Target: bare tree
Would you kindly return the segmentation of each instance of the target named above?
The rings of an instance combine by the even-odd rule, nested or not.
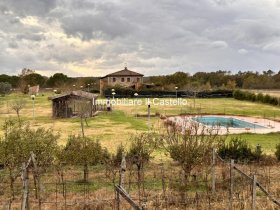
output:
[[[81,125],[82,136],[85,137],[84,128],[84,121],[88,127],[87,117],[89,117],[91,113],[90,114],[91,110],[91,103],[87,101],[81,100],[83,101],[77,101],[76,104],[77,108],[79,111],[79,112],[78,116],[80,117],[80,121]]]
[[[26,101],[27,100],[21,99],[17,99],[13,101],[11,107],[16,113],[18,118],[19,123],[20,121],[20,111],[25,107]]]
[[[88,140],[89,139],[85,138],[84,126],[84,122],[85,120],[87,127],[88,125],[86,118],[90,115],[90,103],[86,101],[81,101],[78,103],[79,109],[79,114],[81,127],[83,142],[83,148],[87,148],[88,146]],[[86,158],[84,161],[84,182],[87,182],[88,180],[88,175],[89,171],[88,166],[88,162]]]
[[[115,186],[116,182],[117,174],[118,174],[123,157],[124,154],[126,154],[126,152],[124,147],[121,143],[117,148],[117,150],[115,154],[112,154],[111,158],[106,160],[106,177],[107,177],[112,180],[112,182]]]

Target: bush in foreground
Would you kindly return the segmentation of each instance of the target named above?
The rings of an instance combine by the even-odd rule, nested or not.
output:
[[[39,169],[38,176],[48,169],[55,161],[55,156],[57,149],[57,140],[60,136],[56,134],[50,129],[46,129],[42,128],[35,129],[31,128],[28,124],[24,124],[11,120],[6,120],[2,128],[3,136],[0,136],[0,162],[8,171],[9,175],[11,198],[13,199],[15,195],[15,187],[14,185],[16,181],[21,174],[19,171],[21,171],[22,163],[27,163],[29,160],[32,151],[35,154],[37,165]]]
[[[88,166],[93,165],[95,165],[106,162],[107,159],[110,159],[110,155],[106,149],[101,146],[100,142],[91,139],[86,137],[70,135],[68,139],[67,143],[63,151],[62,152],[62,157],[66,163],[70,164],[71,165],[77,165],[84,166],[84,182],[88,182]]]
[[[260,146],[255,150],[250,146],[246,140],[242,139],[239,137],[232,137],[230,141],[221,146],[218,150],[218,154],[224,159],[233,159],[240,162],[248,162],[258,160],[260,159],[262,155],[262,151]]]

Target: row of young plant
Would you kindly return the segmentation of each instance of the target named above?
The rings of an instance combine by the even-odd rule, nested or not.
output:
[[[244,100],[248,101],[257,102],[274,105],[276,105],[280,106],[280,98],[278,97],[272,96],[268,94],[258,93],[257,94],[249,91],[235,90],[233,93],[233,97],[238,100]]]

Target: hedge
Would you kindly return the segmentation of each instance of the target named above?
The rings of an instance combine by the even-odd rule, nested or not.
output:
[[[248,91],[237,90],[233,92],[233,97],[238,100],[243,100],[255,102],[258,102],[272,105],[277,106],[277,105],[280,106],[280,98],[266,94],[265,95],[261,93],[256,94],[249,91]]]
[[[116,93],[114,97],[117,98],[131,98],[136,97],[133,95],[137,92],[138,94],[138,98],[156,97],[161,98],[167,98],[165,97],[171,98],[175,98],[176,96],[176,91],[171,91],[151,90],[142,90],[136,91],[136,90],[128,88],[114,88]],[[195,96],[197,98],[225,98],[232,97],[233,95],[233,91],[227,90],[216,90],[212,91],[201,91],[197,92],[189,91],[177,91],[177,97],[192,98]],[[112,97],[112,92],[110,88],[109,88],[104,91],[105,98],[106,97]]]

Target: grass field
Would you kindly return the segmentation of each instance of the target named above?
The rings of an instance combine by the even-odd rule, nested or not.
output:
[[[142,105],[137,105],[128,106],[122,105],[113,107],[113,112],[108,113],[106,112],[100,113],[95,117],[88,120],[89,126],[85,130],[86,135],[99,140],[105,146],[111,151],[115,151],[116,147],[121,143],[125,145],[129,144],[129,136],[134,133],[148,130],[148,121],[146,117],[135,117],[136,113],[144,115],[147,114],[147,107],[145,99],[137,99],[141,101]],[[187,99],[187,106],[172,106],[168,105],[158,106],[154,106],[151,102],[151,114],[158,113],[162,115],[176,115],[186,113],[201,113],[220,114],[243,115],[261,117],[280,120],[280,107],[276,107],[268,105],[235,100],[230,98],[222,99]],[[32,101],[29,95],[17,94],[13,94],[0,98],[0,124],[1,126],[6,118],[16,118],[16,113],[11,109],[11,105],[14,99],[23,98],[27,101],[26,106],[21,112],[21,116],[23,120],[31,122],[32,126],[37,127],[42,126],[46,128],[51,128],[55,131],[61,134],[59,144],[65,144],[68,135],[73,134],[80,134],[80,122],[78,118],[66,119],[52,119],[51,114],[51,103],[47,98],[53,93],[45,93],[36,97],[35,104],[35,120],[33,123],[32,114]],[[242,134],[243,137],[249,141],[252,145],[261,144],[266,152],[270,153],[273,152],[275,145],[280,142],[280,133],[261,135],[255,134]],[[156,130],[161,125],[159,117],[153,117],[150,123]]]
[[[99,201],[93,203],[107,202],[106,199],[115,197],[114,186],[112,182],[113,173],[108,173],[107,165],[90,166],[89,183],[82,182],[83,172],[82,166],[68,166],[64,167],[64,184],[56,182],[60,176],[53,167],[40,177],[44,187],[43,201],[44,209],[54,209],[70,203],[77,206],[88,201],[86,197]],[[114,106],[112,112],[101,112],[95,117],[88,119],[88,125],[85,129],[85,135],[97,139],[113,153],[121,142],[126,147],[130,143],[129,139],[132,133],[148,131],[148,122],[147,117],[135,117],[135,114],[146,115],[148,110],[143,98],[141,101],[142,105],[134,106]],[[13,94],[0,98],[0,127],[7,118],[17,119],[16,114],[11,108],[13,101],[19,98],[23,98],[27,101],[26,106],[21,112],[21,118],[29,123],[34,127],[52,128],[55,132],[62,134],[58,142],[63,145],[67,140],[68,135],[81,133],[79,118],[63,119],[52,119],[51,102],[47,99],[52,93],[46,93],[35,98],[35,118],[33,122],[33,114],[32,101],[29,96],[18,94]],[[268,118],[280,120],[280,107],[248,102],[227,98],[228,99],[188,99],[187,105],[181,106],[156,106],[151,103],[151,114],[159,113],[161,115],[198,114],[202,113],[217,114],[243,115]],[[150,202],[147,206],[154,208],[156,203],[163,202],[165,198],[161,201],[162,194],[172,199],[170,203],[167,199],[167,204],[171,204],[170,209],[174,209],[174,201],[181,202],[178,198],[182,196],[182,172],[177,163],[171,162],[169,157],[160,149],[153,154],[154,160],[150,163],[145,165],[145,199]],[[216,173],[216,191],[213,195],[219,199],[208,199],[209,193],[211,165],[200,166],[193,172],[195,179],[191,178],[188,183],[188,198],[197,198],[195,209],[207,209],[210,202],[213,209],[228,208],[229,176],[229,167],[217,158]],[[279,182],[277,178],[279,173],[279,164],[272,166],[260,166],[253,164],[247,165],[237,164],[238,168],[248,175],[257,174],[259,182],[269,190],[274,196],[279,196]],[[272,154],[276,144],[280,143],[280,133],[271,133],[269,134],[244,134],[231,136],[240,136],[249,142],[253,147],[257,144],[261,145],[266,154]],[[234,194],[242,196],[235,209],[250,209],[251,189],[249,181],[234,171]],[[137,199],[137,172],[134,167],[128,167],[126,175],[127,182],[125,186],[133,199]],[[0,203],[9,199],[9,182],[1,183],[1,179],[8,176],[8,171],[0,172]],[[274,204],[258,191],[257,196],[258,209],[274,209]],[[20,208],[22,181],[18,178],[15,187],[17,193],[13,208]],[[156,129],[163,129],[159,116],[151,118],[150,124]],[[30,198],[34,197],[33,188],[34,181],[30,175],[30,187],[32,191]],[[65,197],[62,190],[65,185]],[[109,168],[116,171],[120,170],[117,168]],[[30,202],[35,206],[36,202]],[[184,198],[183,200],[194,200]],[[166,208],[166,204],[161,204]],[[79,206],[77,210],[83,208]],[[191,205],[195,206],[193,201]],[[156,209],[164,209],[160,207]]]
[[[264,90],[260,89],[262,90],[248,90],[256,93],[261,93],[266,94],[277,97],[280,97],[280,91],[278,90]]]

